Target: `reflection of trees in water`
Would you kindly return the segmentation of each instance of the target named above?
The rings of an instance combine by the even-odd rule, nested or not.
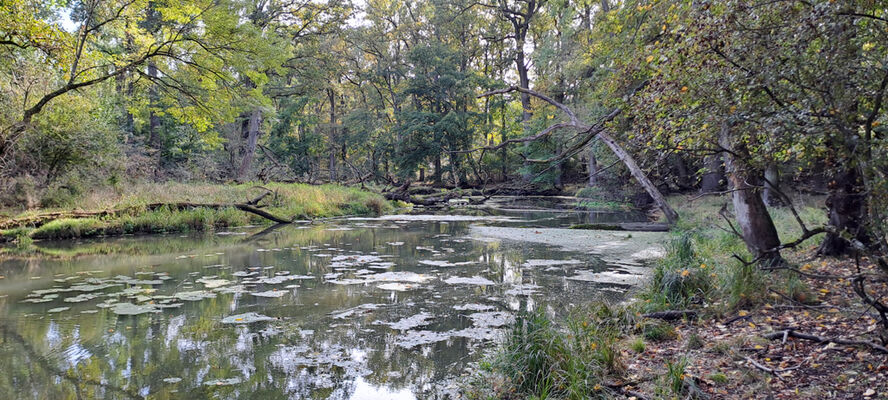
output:
[[[96,300],[83,304],[69,304],[73,310],[47,318],[20,318],[18,314],[44,313],[49,306],[17,303],[25,293],[0,300],[0,311],[17,315],[4,328],[13,329],[18,341],[4,337],[1,350],[5,366],[0,366],[0,398],[16,398],[15,393],[32,393],[41,398],[91,398],[100,395],[110,398],[150,396],[157,399],[218,397],[223,398],[348,398],[356,388],[353,372],[324,360],[308,367],[273,365],[271,355],[283,348],[307,347],[306,356],[316,353],[346,357],[363,352],[355,368],[370,371],[363,379],[370,384],[417,392],[438,381],[459,375],[466,363],[474,358],[485,343],[457,336],[410,350],[398,346],[400,333],[374,321],[392,322],[424,310],[436,316],[430,325],[420,328],[438,332],[456,331],[472,326],[466,312],[456,312],[451,306],[471,302],[493,303],[487,298],[498,297],[501,304],[516,304],[512,309],[526,309],[535,305],[532,297],[503,294],[514,284],[539,284],[557,293],[566,286],[557,279],[540,280],[538,271],[521,270],[526,258],[564,257],[540,246],[507,246],[464,239],[468,224],[428,222],[418,227],[387,222],[377,229],[329,231],[323,226],[280,228],[252,238],[232,237],[126,239],[114,246],[130,248],[135,256],[119,255],[89,259],[41,261],[35,268],[44,276],[90,270],[103,270],[108,275],[132,275],[139,271],[167,272],[172,278],[160,291],[195,290],[183,286],[201,276],[217,275],[232,280],[231,273],[253,267],[277,266],[264,274],[282,270],[318,278],[291,282],[300,285],[292,295],[277,300],[244,295],[223,294],[160,313],[126,317],[102,309],[94,314],[79,314],[80,310],[95,309]],[[395,270],[428,273],[432,268],[418,264],[420,260],[475,261],[477,265],[437,268],[440,277],[483,275],[502,284],[494,287],[471,285],[450,286],[437,279],[417,290],[402,292],[382,291],[360,285],[331,285],[320,278],[331,271],[330,258],[316,257],[317,253],[358,254],[349,252],[394,254]],[[221,325],[221,317],[252,310],[283,320],[246,326]],[[369,303],[383,304],[380,309],[335,321],[330,313]],[[203,381],[239,377],[244,381],[234,386],[207,387]],[[331,378],[332,388],[317,387],[319,377]],[[69,349],[84,348],[92,354],[80,352],[75,361]],[[250,290],[265,291],[277,286],[260,284]],[[46,340],[50,334],[63,339],[53,346]],[[204,268],[214,264],[227,264],[231,269]],[[182,378],[180,383],[164,383],[164,378]],[[315,331],[311,336],[299,333],[306,329]],[[437,253],[416,248],[422,246],[433,248]],[[345,253],[329,251],[328,247],[343,249]],[[194,258],[174,259],[188,253]],[[255,251],[259,248],[281,251]]]

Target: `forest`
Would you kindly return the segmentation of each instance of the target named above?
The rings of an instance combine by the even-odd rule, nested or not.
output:
[[[482,377],[465,390],[467,398],[762,398],[775,395],[802,398],[877,398],[886,394],[888,324],[888,95],[888,0],[1,0],[0,5],[0,245],[0,280],[24,272],[2,263],[63,257],[49,240],[224,230],[233,227],[396,213],[406,207],[457,214],[456,205],[474,207],[500,197],[571,199],[572,210],[640,211],[644,221],[571,221],[571,228],[587,230],[670,230],[660,241],[666,250],[628,306],[590,305],[570,311],[518,313],[506,340],[478,368]],[[755,379],[706,370],[685,350],[712,349],[716,335],[762,339],[734,344],[715,357],[748,366]],[[658,364],[667,374],[646,380],[631,359],[644,358],[646,345],[679,355]],[[859,364],[809,355],[825,345],[846,348]],[[791,373],[804,374],[805,392],[786,381]],[[0,383],[10,396],[23,389],[15,383]],[[821,364],[846,366],[823,373],[811,371]],[[777,303],[794,314],[773,316]],[[842,334],[849,325],[862,328],[851,337]],[[647,237],[633,231],[626,240]],[[118,252],[92,249],[91,255]],[[243,397],[237,390],[221,397]]]

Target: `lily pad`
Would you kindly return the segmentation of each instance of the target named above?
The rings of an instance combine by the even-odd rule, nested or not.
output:
[[[258,292],[252,292],[250,293],[254,296],[261,297],[276,298],[283,297],[287,292],[288,291],[269,290],[268,291]]]
[[[259,322],[269,321],[273,321],[274,318],[259,314],[255,312],[250,312],[242,314],[234,315],[223,318],[221,322],[225,324],[247,324]]]
[[[184,301],[199,301],[204,299],[215,298],[216,294],[211,292],[205,291],[190,291],[186,292],[182,292],[174,294],[173,296],[178,299]]]
[[[239,384],[242,378],[234,377],[233,378],[221,379],[217,379],[206,381],[203,385],[212,386],[223,386]]]
[[[138,315],[146,313],[155,313],[160,311],[157,307],[152,304],[138,305],[130,303],[116,303],[111,307],[111,311],[119,315]]]
[[[470,278],[464,277],[452,277],[444,280],[445,283],[453,285],[459,284],[476,285],[483,285],[487,286],[491,285],[495,285],[496,283],[485,278],[477,276],[474,276]]]

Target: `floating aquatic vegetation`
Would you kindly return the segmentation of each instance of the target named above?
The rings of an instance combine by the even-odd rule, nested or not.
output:
[[[396,282],[391,283],[386,283],[378,285],[377,288],[384,290],[393,291],[398,291],[402,292],[421,288],[421,286],[416,284],[412,284]]]
[[[279,298],[284,296],[287,292],[288,291],[268,290],[267,291],[259,292],[249,292],[254,296],[260,297],[275,298]]]
[[[422,313],[401,319],[395,322],[388,322],[376,321],[374,324],[386,325],[396,330],[404,331],[416,328],[422,326],[428,325],[434,317],[430,314],[423,311]]]
[[[199,301],[205,299],[215,298],[217,294],[202,290],[197,291],[178,292],[172,296],[183,301]]]
[[[376,263],[372,263],[367,265],[367,268],[376,269],[387,269],[391,268],[395,266],[395,263],[391,262],[380,262]]]
[[[470,278],[466,277],[457,277],[456,276],[444,280],[445,283],[453,285],[459,284],[478,285],[483,285],[487,286],[491,285],[495,285],[496,283],[485,278],[478,276],[474,276]]]
[[[352,377],[368,375],[372,372],[366,366],[366,361],[362,359],[355,359],[351,350],[338,345],[332,345],[321,350],[312,352],[310,348],[304,345],[281,346],[268,357],[273,366],[289,374],[293,374],[298,370],[306,367],[329,368],[334,367],[342,370],[345,376]],[[314,371],[313,385],[317,387],[326,387],[333,384],[332,379],[325,371]]]
[[[137,315],[147,313],[155,313],[160,311],[156,306],[152,304],[138,305],[130,303],[122,302],[124,303],[116,303],[111,306],[111,311],[119,315]]]
[[[226,279],[214,279],[209,277],[204,277],[195,281],[201,283],[208,289],[213,289],[228,285],[232,283],[232,282]]]
[[[495,340],[501,337],[505,332],[501,329],[494,329],[479,327],[473,327],[451,332],[449,333],[454,337],[462,337],[477,340]]]
[[[355,279],[336,279],[328,280],[328,282],[337,284],[346,285],[363,284],[381,282],[397,282],[420,283],[424,283],[435,278],[431,276],[407,271],[398,271],[394,272],[390,271],[375,274],[363,275]]]
[[[379,308],[382,305],[369,303],[367,304],[363,304],[359,306],[344,310],[338,311],[331,313],[332,317],[335,319],[344,319],[356,314],[361,313],[366,313]]]
[[[387,242],[387,245],[394,246],[400,246],[404,245],[404,242]]]
[[[494,312],[482,312],[470,314],[469,317],[473,322],[476,327],[486,328],[499,327],[513,323],[515,320],[513,315],[509,313],[500,311],[496,311]]]
[[[462,305],[456,305],[452,308],[459,311],[484,311],[491,310],[495,309],[495,307],[487,305],[480,304],[474,303]]]
[[[220,386],[235,385],[241,383],[241,378],[237,377],[222,379],[217,379],[211,380],[204,382],[204,385],[211,386]]]
[[[225,324],[247,324],[259,322],[271,321],[275,320],[274,318],[259,314],[255,312],[250,312],[242,314],[234,315],[223,318],[221,322]]]
[[[162,381],[169,384],[174,384],[179,382],[182,381],[182,378],[174,377],[170,377],[168,378],[164,378]]]
[[[248,292],[248,291],[245,285],[234,285],[232,286],[226,286],[214,289],[213,288],[213,292],[223,294],[233,294],[244,293]]]
[[[256,276],[260,274],[258,272],[239,271],[232,273],[233,276],[240,277],[245,277]]]
[[[438,267],[452,267],[469,265],[478,264],[472,261],[458,262],[450,262],[442,260],[420,260],[419,263],[420,264]]]
[[[525,267],[543,267],[563,265],[570,265],[583,264],[583,262],[578,260],[570,259],[560,260],[538,259],[528,259],[520,266]]]
[[[54,308],[47,310],[47,313],[57,313],[69,310],[71,308],[69,307],[56,307],[58,308]]]
[[[512,217],[502,216],[492,216],[488,215],[484,216],[460,215],[430,214],[398,214],[396,215],[385,215],[378,217],[357,217],[349,218],[349,220],[360,221],[394,221],[399,224],[401,221],[408,222],[424,221],[431,222],[468,222],[489,221],[512,222],[520,222],[521,220]]]
[[[423,331],[408,331],[404,334],[400,335],[396,338],[396,344],[400,347],[407,349],[411,349],[415,347],[435,343],[449,339],[452,335],[449,333],[445,333],[421,330]]]
[[[158,279],[156,280],[142,280],[133,278],[127,276],[119,275],[109,280],[109,282],[113,282],[117,283],[133,285],[159,285],[163,284],[163,281]]]
[[[645,280],[647,275],[631,271],[623,270],[599,271],[583,270],[581,271],[575,271],[575,275],[571,276],[566,279],[607,284],[630,285],[634,285],[639,284]]]

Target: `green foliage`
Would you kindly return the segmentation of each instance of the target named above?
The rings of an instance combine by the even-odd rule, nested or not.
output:
[[[646,306],[650,309],[659,309],[682,308],[687,307],[694,303],[702,303],[706,298],[712,289],[711,275],[705,264],[700,262],[695,251],[691,236],[687,234],[680,234],[668,245],[666,257],[658,262],[655,268],[649,289],[642,296],[647,302]]]
[[[640,354],[644,352],[646,350],[646,346],[644,340],[640,337],[635,337],[630,344],[630,348],[635,352]]]
[[[683,357],[676,361],[666,361],[666,367],[667,371],[665,377],[666,382],[671,390],[676,396],[682,396],[686,377],[685,372],[688,365],[688,358]]]

